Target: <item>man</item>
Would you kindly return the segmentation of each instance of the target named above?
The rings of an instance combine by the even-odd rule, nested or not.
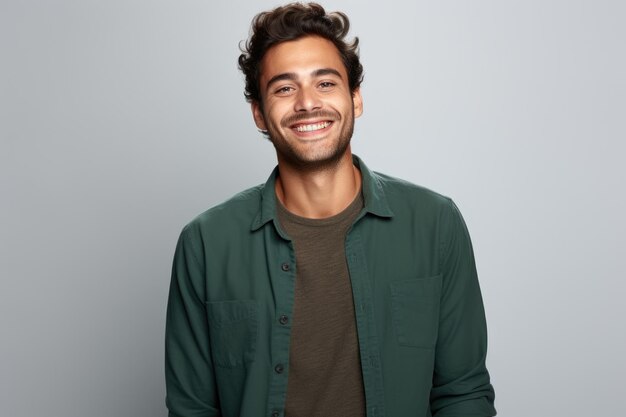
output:
[[[176,251],[168,307],[166,339],[167,403],[171,417],[221,416],[230,417],[286,416],[291,417],[409,417],[495,416],[493,391],[485,365],[486,325],[470,240],[461,216],[451,200],[425,189],[369,170],[350,150],[354,119],[364,111],[360,88],[362,70],[358,55],[358,40],[346,43],[349,21],[341,12],[328,14],[317,4],[292,4],[259,14],[253,21],[252,33],[238,61],[246,77],[246,93],[257,127],[266,134],[276,149],[278,165],[265,184],[243,192],[194,219],[182,231]]]

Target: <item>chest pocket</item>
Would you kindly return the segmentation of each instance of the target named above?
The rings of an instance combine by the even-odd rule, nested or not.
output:
[[[238,300],[232,301],[206,302],[207,309],[210,343],[213,361],[216,366],[231,368],[240,366],[253,360],[256,350],[257,337],[259,324],[258,305],[254,300]]]
[[[407,280],[390,284],[392,305],[392,319],[398,343],[403,346],[423,348],[434,348],[437,340],[442,279],[441,275],[431,277]]]

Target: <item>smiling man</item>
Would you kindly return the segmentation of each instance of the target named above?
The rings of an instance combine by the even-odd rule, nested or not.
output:
[[[166,348],[167,405],[170,417],[222,416],[227,417],[353,417],[483,417],[495,415],[493,390],[485,364],[487,343],[484,312],[469,235],[458,209],[449,198],[412,184],[372,171],[350,151],[354,122],[364,111],[360,89],[362,70],[358,54],[358,40],[345,41],[350,23],[343,13],[327,13],[319,4],[290,4],[255,16],[251,34],[238,63],[246,77],[246,98],[250,102],[255,123],[275,147],[278,164],[265,184],[245,191],[198,216],[183,229],[175,253],[167,315]]]

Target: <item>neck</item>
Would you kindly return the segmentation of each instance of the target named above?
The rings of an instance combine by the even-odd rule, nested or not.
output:
[[[343,156],[332,166],[325,169],[310,171],[299,170],[279,159],[279,175],[276,181],[276,195],[287,210],[302,217],[311,218],[326,218],[337,214],[347,208],[357,195],[361,188],[361,175],[359,171],[353,164],[351,153],[349,147]]]

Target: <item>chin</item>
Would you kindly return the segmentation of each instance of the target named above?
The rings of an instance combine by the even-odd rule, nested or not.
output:
[[[331,168],[337,165],[345,155],[349,147],[347,143],[346,146],[322,152],[298,152],[291,149],[286,152],[282,152],[277,148],[279,155],[279,159],[297,168],[305,170],[318,170]]]

